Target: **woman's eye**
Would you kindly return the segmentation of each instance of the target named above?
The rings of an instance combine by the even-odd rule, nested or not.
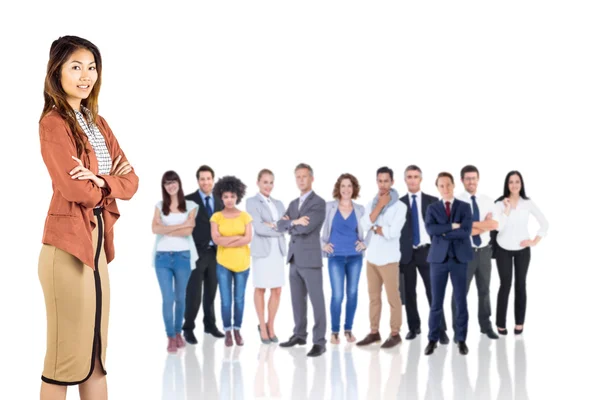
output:
[[[77,70],[81,68],[78,66],[73,66],[72,69]]]
[[[96,67],[90,67],[90,70],[96,70]]]

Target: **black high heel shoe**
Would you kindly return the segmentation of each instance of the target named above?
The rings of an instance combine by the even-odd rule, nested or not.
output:
[[[497,327],[498,334],[506,336],[508,331],[507,330],[506,328],[501,328]]]
[[[523,328],[519,329],[515,328],[514,330],[514,334],[517,335],[518,335],[522,334],[523,330]]]

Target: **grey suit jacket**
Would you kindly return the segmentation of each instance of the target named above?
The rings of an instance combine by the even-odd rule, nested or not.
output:
[[[255,196],[247,199],[246,204],[246,211],[252,216],[253,234],[250,248],[252,257],[266,257],[270,254],[271,248],[271,237],[278,237],[279,247],[282,254],[286,255],[286,246],[284,233],[264,225],[264,222],[276,223],[272,216],[271,211],[263,196],[258,194]],[[281,217],[285,212],[284,204],[281,201],[271,198],[275,205]]]
[[[277,222],[278,230],[290,233],[291,237],[287,259],[288,263],[293,259],[294,263],[299,267],[314,268],[318,268],[323,266],[321,251],[320,237],[320,233],[325,217],[326,202],[313,191],[305,200],[300,211],[298,210],[299,198],[296,199],[291,202],[285,214],[289,217],[289,220],[281,220]],[[310,220],[308,226],[291,225],[291,221],[299,218],[303,216],[308,216]]]
[[[333,220],[339,206],[339,200],[335,200],[326,203],[326,216],[321,235],[321,247],[325,246],[329,241],[331,233],[331,229]],[[356,216],[358,224],[358,239],[364,242],[365,240],[364,232],[360,222],[365,212],[365,207],[352,201],[353,206]],[[323,251],[322,254],[323,257],[327,257],[330,255]],[[368,241],[364,243],[368,246]]]

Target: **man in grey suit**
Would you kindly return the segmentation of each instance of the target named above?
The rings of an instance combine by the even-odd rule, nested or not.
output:
[[[320,232],[326,215],[326,202],[311,190],[314,179],[312,168],[306,164],[299,164],[295,170],[296,183],[301,192],[301,196],[291,202],[284,216],[277,224],[279,231],[285,231],[291,235],[287,260],[290,265],[290,272],[289,277],[295,326],[293,334],[288,341],[280,344],[283,348],[306,344],[307,332],[307,294],[310,299],[314,315],[313,340],[313,346],[307,355],[313,357],[322,355],[325,351],[326,313],[323,288],[322,269],[322,257],[320,239]]]

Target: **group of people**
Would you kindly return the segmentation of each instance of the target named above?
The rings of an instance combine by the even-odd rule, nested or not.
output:
[[[307,302],[310,298],[314,315],[313,346],[307,355],[318,356],[325,352],[326,314],[322,275],[323,257],[327,258],[332,294],[330,309],[332,330],[330,342],[340,343],[342,302],[346,295],[344,338],[349,342],[357,342],[352,331],[362,265],[365,257],[369,296],[370,332],[356,345],[368,345],[381,340],[379,328],[384,287],[391,312],[390,333],[382,348],[399,345],[403,296],[410,330],[405,339],[414,339],[421,331],[416,299],[417,270],[422,277],[430,305],[429,343],[424,353],[432,354],[438,342],[449,343],[442,307],[448,275],[453,283],[453,327],[460,352],[465,355],[468,317],[466,294],[474,276],[478,291],[480,329],[491,338],[498,338],[490,323],[489,287],[491,271],[491,257],[495,257],[500,279],[496,315],[497,333],[507,335],[506,315],[514,270],[515,280],[515,334],[522,333],[526,307],[526,279],[532,248],[546,234],[548,223],[536,205],[526,195],[522,176],[517,170],[507,173],[502,196],[494,202],[477,191],[479,173],[473,165],[463,168],[460,178],[467,192],[455,197],[453,175],[442,171],[435,180],[442,199],[421,193],[421,169],[411,165],[404,171],[409,193],[402,197],[394,188],[394,172],[385,166],[376,171],[378,194],[365,206],[356,203],[361,188],[355,176],[341,174],[334,186],[332,202],[326,202],[312,190],[313,169],[302,163],[294,169],[300,196],[287,206],[271,197],[275,175],[269,170],[260,171],[257,181],[259,193],[246,201],[246,212],[238,208],[247,188],[237,177],[227,175],[214,184],[214,171],[205,165],[197,171],[199,189],[184,197],[180,177],[170,170],[162,179],[162,201],[156,205],[152,227],[155,234],[154,264],[163,299],[163,312],[169,351],[198,342],[194,334],[196,317],[202,304],[204,332],[224,338],[227,346],[244,344],[241,333],[246,285],[251,270],[255,288],[254,301],[259,321],[258,330],[262,343],[278,343],[274,325],[285,280],[284,266],[289,263],[289,281],[295,325],[292,337],[279,345],[286,347],[307,344]],[[103,60],[96,45],[77,36],[62,36],[51,44],[44,86],[44,106],[39,123],[40,150],[52,183],[52,195],[44,227],[38,273],[44,296],[47,320],[47,338],[40,399],[65,399],[67,386],[77,385],[82,399],[107,399],[105,360],[110,302],[108,265],[114,258],[114,226],[120,215],[116,200],[129,200],[137,193],[139,179],[105,119],[97,113]],[[218,329],[213,305],[218,288],[221,296],[221,314],[225,335]],[[527,228],[530,215],[536,217],[541,227],[532,241]],[[290,235],[288,248],[284,235]]]
[[[259,322],[257,329],[261,343],[278,343],[275,320],[285,279],[284,266],[289,263],[289,281],[295,327],[291,337],[279,346],[286,347],[307,344],[307,307],[310,300],[314,316],[312,335],[313,346],[307,356],[319,356],[325,352],[327,319],[323,285],[323,258],[327,259],[331,290],[330,308],[331,328],[330,344],[340,344],[342,334],[347,342],[365,346],[381,341],[380,326],[383,287],[390,309],[390,334],[380,347],[391,348],[401,343],[402,306],[404,302],[409,331],[405,339],[412,340],[422,332],[417,303],[417,275],[421,276],[430,306],[428,343],[424,354],[432,354],[438,343],[449,344],[443,307],[448,277],[452,283],[452,324],[455,342],[461,354],[468,354],[466,342],[468,321],[467,294],[474,277],[478,294],[478,319],[481,332],[493,340],[499,337],[491,324],[490,286],[492,258],[496,258],[500,282],[496,313],[496,331],[503,336],[507,334],[506,317],[514,267],[515,283],[515,334],[522,334],[526,307],[526,277],[532,248],[546,234],[548,223],[538,207],[526,196],[523,178],[517,170],[506,175],[503,194],[495,201],[478,191],[479,171],[474,165],[466,165],[459,174],[465,191],[455,196],[455,179],[449,172],[440,172],[435,183],[442,199],[421,192],[422,170],[412,164],[403,171],[408,192],[402,197],[394,187],[393,169],[382,167],[376,171],[377,193],[365,206],[356,203],[361,187],[356,177],[347,173],[341,174],[333,186],[333,201],[326,202],[312,190],[313,170],[308,164],[299,164],[295,170],[296,183],[301,195],[285,208],[282,202],[272,197],[274,173],[267,169],[260,170],[257,179],[258,193],[246,201],[246,212],[238,208],[248,187],[236,176],[226,176],[215,182],[215,172],[207,165],[200,166],[196,174],[200,189],[184,197],[180,178],[175,171],[167,171],[162,178],[162,201],[156,205],[152,231],[157,234],[154,261],[163,299],[163,314],[168,340],[168,352],[175,352],[187,342],[195,345],[195,320],[202,302],[204,310],[204,331],[216,337],[225,337],[225,346],[244,345],[241,332],[247,280],[251,272],[254,288],[254,302]],[[369,297],[370,332],[359,342],[353,334],[353,324],[358,301],[358,289],[364,258]],[[219,288],[224,335],[217,327],[213,306]],[[528,225],[530,213],[538,220],[540,227],[533,241],[529,238]],[[341,330],[341,316],[344,297],[346,297],[344,326]],[[271,295],[265,305],[265,293],[268,288]],[[286,250],[285,234],[291,236]]]

